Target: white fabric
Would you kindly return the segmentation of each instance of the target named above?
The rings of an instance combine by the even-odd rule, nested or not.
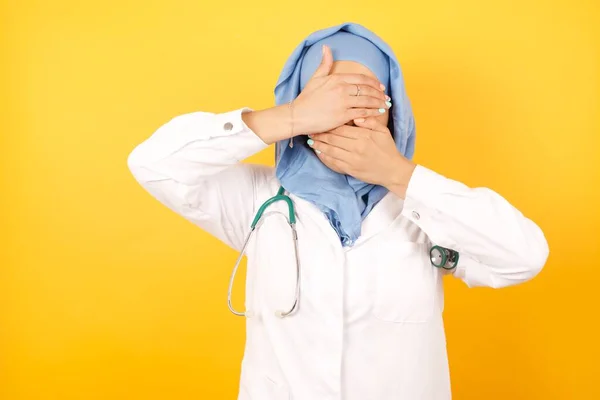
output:
[[[497,193],[487,188],[470,188],[419,165],[414,172],[404,201],[390,192],[363,222],[363,234],[352,248],[344,248],[325,217],[311,204],[291,195],[296,207],[302,280],[299,310],[291,317],[280,319],[275,316],[275,310],[289,308],[293,302],[295,273],[291,233],[286,221],[287,210],[282,202],[275,204],[249,244],[245,303],[251,317],[247,317],[245,354],[242,363],[239,400],[393,400],[450,399],[451,392],[442,313],[443,297],[442,272],[431,265],[428,256],[432,243],[460,251],[459,267],[452,273],[471,286],[505,287],[529,280],[541,270],[548,256],[548,246],[542,231]],[[161,127],[129,155],[128,164],[137,181],[162,203],[235,249],[240,250],[258,206],[276,193],[279,186],[272,167],[239,163],[244,159],[266,148],[266,144],[244,124],[240,114],[251,109],[243,108],[222,114],[197,112],[176,117]]]

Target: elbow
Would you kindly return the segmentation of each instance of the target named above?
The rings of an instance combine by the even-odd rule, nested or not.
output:
[[[523,263],[528,271],[529,279],[533,278],[539,274],[546,264],[549,254],[549,247],[548,242],[543,232],[540,227],[532,222],[533,228],[531,234],[531,238],[528,242],[528,245],[524,252]]]
[[[546,264],[549,254],[549,246],[542,234],[540,241],[539,239],[534,243],[529,243],[528,246],[519,251],[518,255],[514,254],[511,260],[506,260],[501,264],[497,264],[502,266],[493,267],[488,270],[488,279],[483,279],[487,286],[497,289],[520,284],[530,281],[540,273]]]
[[[140,146],[137,146],[130,152],[127,158],[127,166],[130,172],[133,176],[138,182],[142,182],[145,173],[148,169],[148,163],[145,159],[143,152],[140,148]]]
[[[542,270],[546,264],[549,256],[549,246],[546,239],[545,239],[542,234],[542,238],[533,246],[531,246],[527,256],[524,261],[525,261],[524,265],[527,270],[528,280],[532,279],[538,275]]]
[[[140,161],[141,161],[137,151],[137,147],[136,146],[129,154],[127,158],[127,167],[134,177],[136,177],[137,173],[138,172],[142,165]]]
[[[530,229],[527,230],[527,235],[521,238],[522,245],[515,249],[514,254],[514,265],[519,265],[517,274],[520,282],[528,281],[536,277],[542,270],[546,264],[549,256],[549,246],[544,234],[540,227],[530,220]]]
[[[522,252],[519,258],[519,261],[514,262],[515,267],[507,271],[510,277],[509,281],[513,281],[508,285],[527,282],[538,276],[546,264],[549,254],[549,247],[547,242],[543,236],[534,243],[530,243]]]

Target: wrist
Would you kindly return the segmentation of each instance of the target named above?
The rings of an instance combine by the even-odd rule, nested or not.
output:
[[[399,197],[403,199],[406,197],[406,193],[410,180],[417,165],[411,161],[400,155],[399,154],[398,160],[392,166],[388,181],[384,186]]]
[[[247,112],[242,114],[242,118],[244,122],[264,143],[270,145],[284,139],[289,138],[291,133],[292,123],[289,105],[285,104],[262,110]]]
[[[293,136],[306,135],[315,133],[319,133],[312,128],[309,123],[312,118],[308,118],[304,110],[304,107],[301,99],[296,98],[292,103],[290,107],[291,116],[293,117],[291,121],[293,125]]]

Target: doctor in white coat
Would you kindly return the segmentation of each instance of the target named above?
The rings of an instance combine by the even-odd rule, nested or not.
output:
[[[414,124],[398,63],[391,49],[373,33],[358,24],[347,23],[315,32],[296,48],[282,72],[275,93],[278,106],[259,111],[247,107],[223,113],[195,112],[173,118],[132,151],[127,162],[137,181],[160,202],[238,251],[242,249],[258,208],[282,187],[292,200],[295,210],[300,276],[297,275],[293,236],[288,223],[288,206],[282,201],[268,207],[247,245],[246,310],[246,338],[238,400],[390,400],[451,399],[451,391],[443,319],[443,275],[450,273],[468,285],[499,288],[528,281],[542,269],[548,256],[548,245],[540,228],[496,192],[484,187],[472,188],[411,161],[415,141]],[[458,263],[448,270],[432,266],[429,250],[436,245],[459,254]],[[273,144],[277,146],[276,168],[246,164],[241,161]],[[296,278],[300,283],[299,301],[291,314],[283,318],[276,310],[289,310],[296,301]]]

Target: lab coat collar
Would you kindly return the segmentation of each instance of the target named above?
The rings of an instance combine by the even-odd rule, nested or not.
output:
[[[404,200],[400,198],[392,192],[388,192],[374,207],[372,210],[362,222],[361,229],[361,234],[353,246],[343,248],[348,251],[359,246],[371,238],[391,225],[401,214],[404,204]],[[302,204],[302,207],[295,207],[304,211],[311,219],[320,224],[326,225],[330,228],[329,222],[325,216],[316,206],[309,202],[292,194],[288,194],[295,204]],[[331,231],[331,235],[327,235],[332,241],[341,246],[339,239],[333,229],[327,229]],[[301,220],[303,216],[298,214],[297,218]]]

